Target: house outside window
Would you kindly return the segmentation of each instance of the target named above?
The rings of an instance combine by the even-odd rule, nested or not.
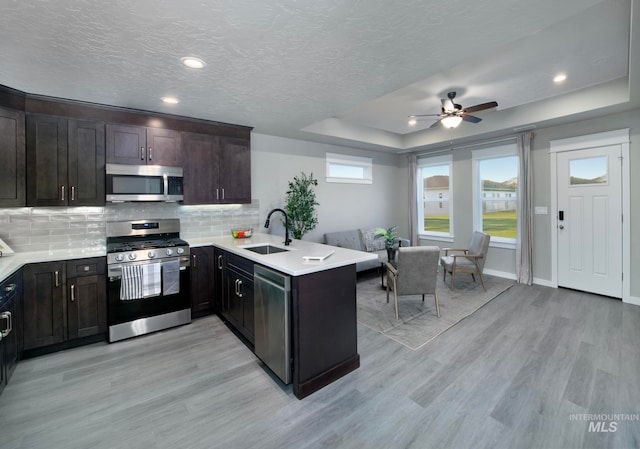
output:
[[[517,232],[518,178],[518,160],[516,143],[473,151],[474,177],[473,181],[474,193],[474,229],[484,232],[491,235],[492,246],[515,247]]]
[[[417,227],[419,234],[423,236],[453,238],[452,196],[452,155],[446,155],[419,159],[417,173],[418,222]]]

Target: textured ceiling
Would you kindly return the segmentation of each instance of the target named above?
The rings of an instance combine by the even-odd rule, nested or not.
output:
[[[0,84],[31,93],[188,116],[251,126],[261,133],[400,152],[452,138],[440,130],[423,130],[430,122],[408,129],[406,115],[438,112],[440,97],[453,88],[463,106],[494,100],[500,105],[497,111],[482,112],[483,123],[456,129],[457,134],[497,132],[501,127],[555,119],[549,111],[528,117],[517,109],[560,95],[629,78],[630,0],[492,0],[484,2],[426,0],[308,1],[119,0],[107,2],[96,0],[2,0],[0,8]],[[181,66],[179,58],[191,55],[204,59],[208,66],[198,71]],[[549,81],[558,70],[566,71],[570,78],[560,88]],[[560,119],[585,110],[580,108],[555,108]],[[624,102],[625,93],[607,98],[599,107]],[[165,106],[159,98],[169,95],[180,98],[179,105]],[[512,109],[517,112],[508,120],[490,120],[489,113],[499,117]]]

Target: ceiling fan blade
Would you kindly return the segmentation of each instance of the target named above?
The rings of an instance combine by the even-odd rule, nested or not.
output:
[[[455,110],[455,106],[452,100],[450,99],[441,99],[442,105],[442,110],[447,113],[452,112]]]
[[[481,121],[483,119],[470,115],[464,114],[462,115],[461,116],[464,121],[465,121],[473,123],[477,123]]]
[[[462,112],[467,113],[471,113],[497,107],[498,103],[494,101],[490,102],[486,103],[480,104],[466,108],[463,109]]]
[[[424,114],[420,115],[413,115],[409,116],[409,118],[413,118],[428,117],[441,117],[441,114]]]

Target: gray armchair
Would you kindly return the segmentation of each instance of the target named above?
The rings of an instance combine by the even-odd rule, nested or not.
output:
[[[414,295],[421,294],[423,303],[426,294],[434,295],[437,316],[440,317],[439,303],[436,289],[437,283],[438,260],[440,253],[440,248],[436,246],[418,246],[414,247],[400,247],[397,253],[395,266],[387,262],[387,304],[389,301],[389,291],[392,282],[394,295],[396,319],[399,319],[398,310],[398,296],[407,295]]]
[[[455,277],[457,273],[471,273],[472,279],[476,282],[475,274],[478,274],[483,288],[486,290],[482,274],[490,240],[490,235],[475,230],[468,249],[458,249],[444,248],[444,255],[440,258],[440,263],[444,269],[443,280],[446,281],[446,275],[448,271],[451,275],[450,289],[455,289]],[[462,253],[450,255],[455,252]]]

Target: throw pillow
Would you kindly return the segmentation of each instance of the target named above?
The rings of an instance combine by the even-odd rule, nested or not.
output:
[[[385,239],[381,237],[376,237],[375,234],[377,228],[372,228],[370,229],[362,230],[365,247],[367,251],[372,252],[381,250],[385,249]]]

